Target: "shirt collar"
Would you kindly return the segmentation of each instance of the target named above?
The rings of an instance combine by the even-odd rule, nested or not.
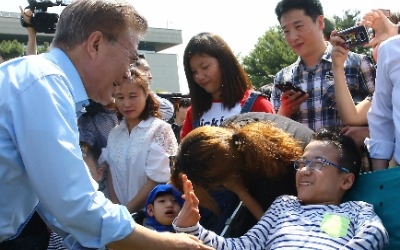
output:
[[[154,117],[150,116],[148,119],[144,120],[141,121],[137,126],[142,128],[146,128],[150,126],[154,119]]]
[[[147,128],[151,125],[155,118],[156,117],[150,116],[148,119],[144,120],[143,120],[136,126],[142,128]],[[126,127],[126,129],[128,125],[126,120],[127,119],[123,118],[123,123]]]
[[[50,52],[46,54],[47,58],[59,67],[63,72],[68,74],[68,76],[65,75],[66,79],[67,77],[69,82],[68,88],[69,87],[76,106],[76,111],[78,118],[82,114],[86,112],[85,109],[86,106],[89,105],[88,97],[83,83],[75,67],[72,62],[69,58],[62,50],[58,48],[53,48]]]
[[[331,63],[332,61],[331,54],[332,48],[332,44],[331,46],[330,42],[325,42],[327,45],[326,49],[323,54],[321,58],[321,61],[326,61]],[[301,58],[299,57],[298,57],[295,63],[297,65],[304,65],[304,64]]]

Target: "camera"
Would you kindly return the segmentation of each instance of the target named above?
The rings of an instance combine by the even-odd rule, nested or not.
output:
[[[33,14],[31,18],[31,24],[27,24],[23,19],[23,16],[21,16],[21,25],[24,27],[31,26],[39,33],[55,33],[56,27],[59,17],[58,13],[48,13],[47,10],[48,7],[59,6],[66,6],[72,1],[58,0],[54,1],[46,0],[28,0],[29,5],[24,9],[30,9]]]
[[[339,32],[338,33],[339,36],[343,38],[346,42],[342,45],[347,49],[350,49],[356,47],[356,46],[360,46],[369,42],[369,35],[365,27],[366,26],[354,26]]]

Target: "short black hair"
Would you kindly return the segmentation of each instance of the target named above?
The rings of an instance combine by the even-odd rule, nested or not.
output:
[[[279,23],[282,16],[282,15],[294,9],[304,10],[305,15],[310,16],[313,21],[315,22],[318,16],[323,15],[323,8],[321,2],[318,0],[281,0],[277,5],[275,9],[275,12]]]
[[[360,172],[361,167],[362,163],[361,159],[361,155],[357,146],[354,140],[349,136],[342,134],[337,131],[330,130],[323,128],[315,132],[313,140],[316,141],[324,141],[338,149],[340,152],[339,165],[347,168],[350,172],[354,174],[356,180]]]
[[[179,107],[188,107],[191,105],[191,101],[190,98],[181,98],[179,101]]]

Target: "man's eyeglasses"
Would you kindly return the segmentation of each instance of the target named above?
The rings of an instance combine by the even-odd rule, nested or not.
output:
[[[117,39],[113,38],[112,40],[116,42],[125,49],[129,56],[129,58],[130,64],[134,64],[138,59],[138,54],[136,53],[134,53],[130,50],[123,44],[119,41]]]
[[[305,167],[309,167],[310,170],[321,170],[325,167],[329,165],[335,167],[344,172],[349,173],[351,172],[346,168],[339,165],[331,162],[322,157],[316,157],[316,158],[309,160],[304,159],[306,158],[301,158],[295,161],[294,162],[294,166],[295,170],[299,171]]]

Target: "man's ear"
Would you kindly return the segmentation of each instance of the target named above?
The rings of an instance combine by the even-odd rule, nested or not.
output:
[[[94,31],[96,32],[92,32],[87,39],[85,46],[85,48],[90,56],[91,58],[95,58],[97,56],[100,46],[106,41],[106,37],[104,36],[102,32],[98,31]]]
[[[355,179],[355,177],[353,173],[348,173],[343,175],[346,175],[343,177],[341,186],[343,190],[348,190],[353,186]]]
[[[316,20],[316,22],[321,30],[324,30],[325,26],[324,16],[323,15],[319,15]]]
[[[147,207],[147,212],[149,216],[154,217],[154,208],[153,204],[149,204]]]

